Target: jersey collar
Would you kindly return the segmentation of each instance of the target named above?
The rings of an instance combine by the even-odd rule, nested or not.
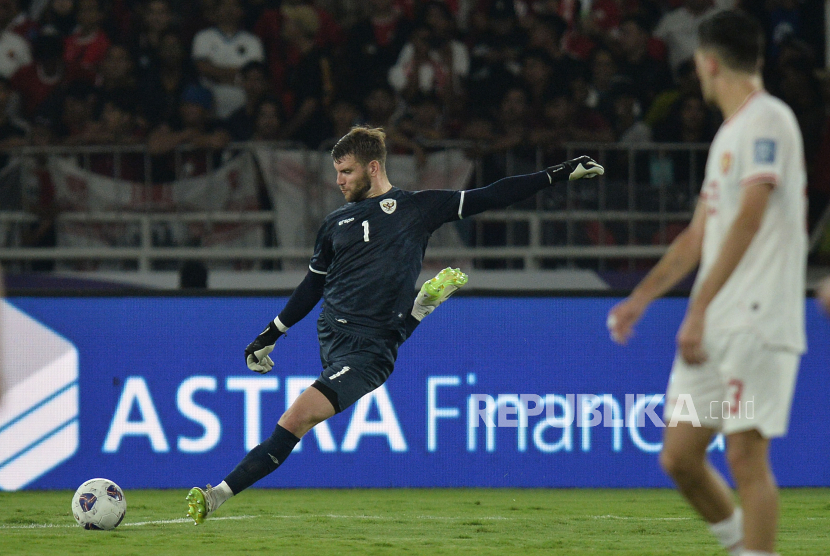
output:
[[[729,118],[724,121],[724,126],[728,124],[735,119],[735,117],[745,109],[753,99],[766,92],[765,89],[759,89],[749,94],[738,108]]]

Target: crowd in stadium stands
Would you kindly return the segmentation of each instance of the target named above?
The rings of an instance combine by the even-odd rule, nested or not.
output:
[[[766,29],[768,42],[765,75],[767,88],[794,108],[804,136],[814,211],[830,200],[830,80],[824,78],[823,3],[797,0],[593,0],[583,4],[576,0],[35,0],[0,0],[0,147],[31,145],[145,144],[155,156],[184,144],[219,150],[233,140],[290,140],[315,149],[329,145],[357,122],[386,127],[393,151],[425,155],[421,139],[477,139],[494,151],[540,147],[551,150],[570,141],[634,143],[661,141],[697,143],[710,141],[721,122],[701,98],[692,60],[697,23],[715,10],[740,7],[757,17]]]

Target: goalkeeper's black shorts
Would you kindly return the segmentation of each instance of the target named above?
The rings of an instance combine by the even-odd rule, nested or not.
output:
[[[397,332],[391,333],[385,338],[369,337],[337,323],[332,316],[323,311],[317,323],[320,354],[323,370],[320,376],[312,386],[316,388],[328,398],[337,413],[344,411],[362,397],[382,385],[389,377],[393,371],[399,347],[403,340]]]

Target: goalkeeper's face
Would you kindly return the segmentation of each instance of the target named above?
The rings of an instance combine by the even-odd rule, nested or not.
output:
[[[372,185],[368,167],[361,164],[351,155],[346,155],[339,161],[334,161],[334,166],[337,172],[337,184],[345,198],[346,202],[356,202],[365,199],[368,195]]]

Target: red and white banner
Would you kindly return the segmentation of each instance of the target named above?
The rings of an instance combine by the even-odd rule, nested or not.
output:
[[[64,223],[58,227],[57,243],[61,246],[139,246],[141,240],[140,223],[128,217],[140,213],[179,212],[254,211],[259,210],[257,194],[257,177],[252,154],[246,153],[235,158],[214,172],[205,175],[163,184],[146,184],[110,178],[79,168],[73,159],[51,157],[46,165],[54,187],[55,200],[62,211],[83,212],[122,212],[126,215],[123,223],[79,222]],[[256,224],[243,224],[179,223],[173,219],[152,224],[153,244],[157,246],[178,246],[183,245],[229,247],[258,247],[263,245],[262,225]]]

